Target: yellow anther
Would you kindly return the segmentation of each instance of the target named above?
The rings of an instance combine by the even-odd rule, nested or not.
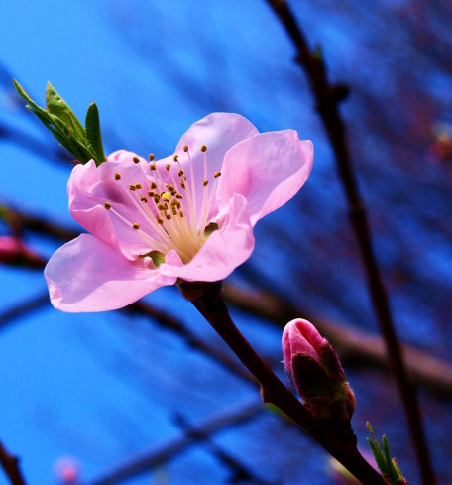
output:
[[[106,203],[105,201],[104,206],[106,209],[110,209],[111,207],[111,203],[107,202]]]
[[[157,169],[156,164],[152,163],[150,165],[150,170],[152,171],[156,171]]]
[[[184,171],[183,170],[179,170],[177,174],[179,177],[183,176],[184,175]]]
[[[139,224],[138,223],[134,223],[132,226],[134,230],[139,230],[140,228]]]
[[[170,192],[174,190],[174,189],[173,185],[169,184],[165,185],[167,186],[168,191],[170,191]]]
[[[177,210],[174,208],[171,209],[171,210],[174,216],[175,215],[177,214]]]
[[[164,223],[164,219],[162,217],[158,217],[157,220],[158,223],[162,225]]]
[[[171,219],[171,215],[170,214],[166,214],[166,217],[169,221]]]
[[[155,192],[151,191],[149,191],[148,194],[148,196],[153,198],[155,196]]]
[[[165,204],[161,203],[158,204],[158,209],[162,211],[164,211],[166,208]]]
[[[169,171],[170,171],[170,164],[167,164],[166,166],[166,170]]]
[[[214,174],[214,178],[217,178],[221,176],[221,172],[217,172]]]
[[[140,183],[136,183],[135,186],[136,189],[141,189],[142,188],[142,184]]]
[[[181,180],[180,183],[182,189],[185,189],[185,184],[183,180]]]
[[[157,193],[154,197],[155,202],[158,203],[160,200],[160,195],[158,194]]]
[[[171,206],[173,206],[177,204],[178,203],[176,199],[172,199],[170,203]]]
[[[207,147],[206,145],[202,145],[200,148],[201,153],[202,152],[206,152],[207,151]]]
[[[183,198],[182,194],[178,193],[177,193],[175,197],[178,199],[182,199]]]
[[[184,152],[188,152],[188,146],[186,145],[184,145],[183,150]]]
[[[207,186],[208,184],[208,180],[204,180],[202,183],[203,187]]]
[[[162,195],[163,200],[168,201],[169,201],[171,197],[170,194],[171,193],[166,192],[165,191]]]
[[[154,182],[153,181],[150,185],[150,188],[154,190],[157,188],[157,184]]]
[[[180,209],[181,207],[181,205],[178,201],[177,206],[177,208]]]
[[[114,179],[116,180],[120,180],[121,178],[121,174],[119,173],[115,173],[114,175]]]
[[[130,186],[129,184],[129,189],[133,191],[137,190],[136,189],[135,185],[131,184]]]
[[[152,152],[149,156],[149,159],[151,162],[155,160],[155,156]]]
[[[149,202],[148,201],[147,197],[143,196],[142,196],[140,200],[145,203]]]
[[[176,162],[177,162],[178,158],[178,156],[176,153],[173,157],[173,161]]]
[[[184,217],[183,211],[179,211],[181,212],[179,213],[181,218]]]
[[[133,162],[136,164],[140,163],[140,159],[136,156],[134,157],[133,158]]]
[[[177,194],[177,191],[173,190],[172,192],[171,190],[171,195],[174,196],[178,195]]]

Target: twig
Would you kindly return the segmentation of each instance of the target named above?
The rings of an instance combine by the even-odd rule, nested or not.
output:
[[[354,435],[346,441],[339,439],[326,427],[316,420],[285,386],[282,382],[254,350],[250,343],[245,339],[233,322],[221,295],[221,282],[208,284],[186,283],[179,284],[179,288],[185,296],[194,294],[201,286],[202,295],[192,301],[193,304],[227,344],[236,355],[255,377],[261,385],[261,392],[264,402],[275,405],[280,409],[296,424],[355,476],[363,485],[388,485],[383,477],[362,457],[357,448]]]
[[[39,295],[24,303],[19,303],[11,307],[0,313],[0,329],[3,329],[5,327],[15,319],[19,318],[31,312],[38,310],[42,308],[50,303],[48,291],[43,294]]]
[[[274,293],[266,291],[255,294],[243,291],[231,285],[225,285],[225,297],[227,301],[243,310],[262,317],[270,321],[283,325],[292,319],[301,316],[315,323],[321,333],[328,338],[337,351],[341,359],[348,365],[363,365],[375,367],[386,370],[390,367],[384,342],[380,337],[374,337],[345,325],[336,323],[330,324],[314,316],[307,315],[304,309],[292,305]],[[407,345],[402,345],[403,352],[409,373],[413,383],[425,386],[425,388],[449,398],[452,398],[452,368],[444,361],[434,358],[427,353],[413,348]],[[67,241],[77,237],[78,233],[68,228],[61,227],[43,218],[14,209],[3,206],[3,210],[9,211],[14,215],[17,224],[21,224],[23,228],[41,234],[53,237],[59,240]],[[134,311],[148,313],[137,306]]]
[[[162,311],[142,302],[137,302],[123,309],[127,312],[144,315],[148,316],[152,318],[165,328],[169,329],[182,337],[188,345],[200,351],[214,360],[218,362],[231,371],[237,376],[250,383],[257,384],[253,376],[234,361],[227,355],[219,351],[214,347],[206,343],[194,335],[182,322]]]
[[[232,455],[214,442],[209,435],[206,435],[204,430],[189,425],[186,419],[179,414],[176,418],[176,424],[183,430],[186,435],[205,442],[208,446],[214,456],[232,471],[233,475],[230,480],[231,483],[236,483],[244,481],[255,483],[257,485],[275,485],[254,474],[254,472],[247,467]]]
[[[26,482],[21,472],[19,465],[19,459],[15,456],[11,455],[4,447],[0,441],[0,463],[5,473],[9,480],[12,485],[26,485]]]
[[[88,485],[113,485],[125,480],[138,476],[168,461],[174,456],[182,451],[197,441],[195,437],[179,433],[174,437],[148,451],[123,463],[100,478],[94,480]],[[243,405],[243,404],[212,416],[198,424],[196,428],[202,430],[204,435],[208,436],[224,429],[242,424],[250,420],[265,409],[261,402],[254,402]]]
[[[428,449],[425,438],[415,389],[409,381],[402,357],[394,325],[387,294],[382,281],[371,240],[369,225],[365,207],[361,198],[348,149],[345,127],[337,105],[348,95],[348,89],[342,85],[331,85],[327,79],[326,66],[320,54],[311,51],[304,36],[286,2],[282,0],[265,0],[278,16],[297,51],[296,61],[303,69],[307,76],[311,90],[316,101],[316,108],[321,118],[334,152],[340,177],[343,184],[348,202],[351,221],[365,265],[370,293],[387,347],[392,367],[397,379],[399,393],[410,429],[424,485],[432,485],[436,483]]]
[[[232,285],[225,284],[225,301],[235,306],[241,310],[263,318],[282,327],[289,321],[295,318],[302,317],[312,321],[316,326],[321,334],[327,338],[338,353],[345,366],[368,366],[386,370],[390,368],[384,341],[379,336],[372,336],[356,329],[336,322],[332,323],[307,314],[304,309],[292,305],[274,293],[266,291],[243,291]],[[403,351],[408,371],[413,382],[447,398],[452,398],[452,369],[449,364],[409,345],[402,345]]]

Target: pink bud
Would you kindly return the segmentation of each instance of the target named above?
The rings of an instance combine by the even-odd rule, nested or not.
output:
[[[8,265],[19,266],[23,266],[31,268],[41,268],[45,266],[45,261],[38,255],[31,250],[27,248],[19,238],[15,236],[0,236],[0,263]]]
[[[353,392],[345,378],[344,372],[336,353],[326,339],[322,337],[315,327],[309,321],[301,319],[294,319],[285,325],[283,337],[283,348],[285,369],[298,393],[305,403],[307,407],[316,418],[329,421],[336,431],[339,423],[341,428],[338,432],[343,432],[344,424],[347,431],[355,406],[355,398]]]
[[[73,458],[69,457],[62,457],[57,460],[55,464],[55,473],[59,482],[63,485],[71,485],[75,484],[79,481],[80,477],[81,468],[79,462]]]
[[[306,354],[320,363],[321,358],[320,355],[321,348],[328,342],[319,333],[315,327],[309,321],[297,318],[291,321],[285,325],[283,336],[283,347],[285,368],[290,376],[292,373],[292,364],[294,356],[299,353]]]

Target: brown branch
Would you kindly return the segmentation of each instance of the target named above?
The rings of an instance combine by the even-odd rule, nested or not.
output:
[[[206,443],[210,449],[212,454],[221,462],[230,469],[233,475],[229,480],[232,483],[236,483],[244,481],[254,483],[257,485],[275,485],[258,476],[240,461],[214,442],[209,435],[206,435],[204,430],[189,425],[186,419],[182,416],[177,416],[176,421],[177,425],[183,430],[186,435]]]
[[[0,463],[6,475],[9,479],[11,485],[26,485],[26,482],[21,472],[19,465],[19,459],[15,456],[11,455],[4,447],[0,441]]]
[[[225,285],[225,297],[228,302],[243,310],[284,326],[291,319],[302,316],[315,323],[319,330],[334,346],[343,362],[348,365],[376,367],[387,371],[390,366],[385,345],[382,339],[354,329],[350,326],[336,323],[330,324],[314,316],[307,315],[304,309],[292,305],[274,293],[263,291],[256,293],[244,292],[231,285]],[[402,347],[408,371],[413,383],[420,385],[431,391],[452,399],[452,368],[445,362],[431,356],[427,353],[404,344]],[[8,207],[2,206],[3,212],[2,217],[6,214],[12,214],[13,220],[23,228],[44,235],[50,236],[63,241],[67,241],[77,237],[78,233],[71,229],[59,226],[48,220]],[[132,305],[132,311],[161,318],[163,323],[166,317],[155,309],[149,310],[139,304]],[[8,320],[8,309],[0,319],[0,326]]]
[[[45,292],[45,293],[33,298],[26,302],[22,302],[12,306],[0,313],[0,329],[2,329],[12,322],[14,320],[42,308],[50,303],[48,291]]]
[[[184,450],[188,447],[197,442],[198,438],[179,433],[174,437],[148,451],[125,462],[101,477],[90,482],[89,485],[113,485],[125,480],[138,476],[153,469],[158,466],[169,461],[173,457]],[[196,428],[202,431],[206,437],[227,428],[240,425],[250,420],[265,409],[260,401],[244,405],[240,405],[231,410],[229,406],[227,410],[210,417],[197,425]]]
[[[241,290],[234,286],[226,283],[224,295],[227,302],[241,310],[263,318],[278,325],[282,328],[286,323],[295,318],[302,317],[314,322],[320,333],[328,339],[339,355],[342,362],[347,366],[368,366],[386,370],[390,368],[384,341],[379,336],[372,336],[356,329],[336,322],[332,323],[307,314],[304,309],[292,305],[273,293],[265,291],[254,292]],[[449,364],[409,345],[403,345],[403,350],[408,372],[413,382],[424,387],[430,391],[448,398],[452,398],[452,369]]]
[[[296,60],[307,76],[311,90],[316,102],[316,108],[321,118],[335,155],[338,171],[344,187],[349,207],[350,218],[359,246],[364,263],[371,296],[382,332],[386,342],[392,368],[397,378],[399,393],[410,429],[424,485],[432,485],[436,483],[422,424],[422,420],[415,389],[408,378],[395,329],[388,298],[378,267],[371,239],[369,224],[365,207],[362,201],[348,149],[345,127],[337,105],[349,94],[345,86],[329,84],[324,61],[318,53],[311,51],[305,38],[286,2],[282,0],[266,0],[281,21],[297,52]]]
[[[282,382],[254,350],[250,343],[245,339],[233,322],[221,295],[221,282],[208,284],[186,283],[179,284],[179,288],[185,297],[191,299],[192,303],[222,338],[237,356],[245,367],[252,373],[261,385],[261,392],[264,402],[275,405],[348,470],[364,485],[388,485],[386,481],[360,454],[356,445],[356,438],[353,434],[347,439],[339,439],[330,429],[323,425],[316,419],[310,413],[285,386]],[[195,293],[200,292],[200,296]]]

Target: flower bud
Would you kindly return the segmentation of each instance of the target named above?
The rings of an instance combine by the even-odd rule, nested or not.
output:
[[[330,422],[335,428],[349,425],[356,403],[354,394],[345,378],[345,374],[336,353],[326,339],[322,337],[314,326],[309,321],[301,319],[294,319],[285,325],[283,337],[283,348],[285,369],[293,385],[311,413],[318,419]]]
[[[43,268],[46,263],[41,257],[26,247],[18,237],[12,236],[0,236],[0,263],[13,266],[20,266],[30,268]]]

